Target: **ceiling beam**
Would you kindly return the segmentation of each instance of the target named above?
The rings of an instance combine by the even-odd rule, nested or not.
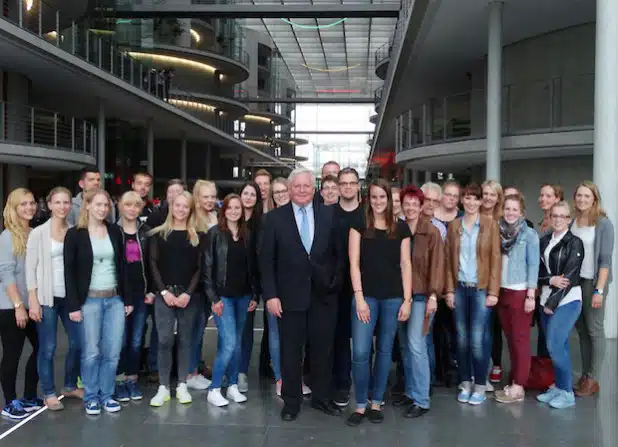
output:
[[[116,10],[104,11],[105,16],[119,18],[160,18],[165,17],[180,18],[314,18],[397,17],[400,9],[397,4],[342,4],[290,5],[233,4],[190,4],[184,5],[163,3],[155,5],[132,5],[125,9],[119,6]]]
[[[239,100],[242,102],[247,103],[285,103],[302,104],[306,103],[311,104],[317,104],[321,103],[328,104],[374,104],[374,97],[351,97],[347,98],[335,97],[319,97],[309,98],[305,97],[287,98],[248,97]]]

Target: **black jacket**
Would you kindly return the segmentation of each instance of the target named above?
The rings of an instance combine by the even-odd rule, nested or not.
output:
[[[149,257],[150,245],[148,242],[149,232],[152,228],[138,218],[136,223],[137,227],[137,239],[141,253],[142,261],[141,263],[143,280],[145,285],[145,290],[133,290],[132,283],[127,276],[127,288],[126,293],[132,297],[142,294],[145,295],[150,292],[154,293],[155,289],[156,289],[152,283],[149,265]],[[118,220],[117,224],[121,231],[123,243],[123,258],[126,263],[126,261],[124,246],[125,243],[124,232],[122,225],[122,217]]]
[[[202,273],[205,292],[207,297],[211,303],[217,303],[220,299],[220,295],[219,291],[226,286],[227,260],[227,255],[229,240],[229,234],[222,232],[217,225],[209,230],[206,235],[204,255],[204,265]],[[247,249],[248,257],[248,263],[249,279],[252,292],[252,299],[258,301],[260,295],[259,276],[257,265],[257,255],[254,232],[247,231],[247,236],[244,242]]]
[[[80,310],[86,300],[90,285],[93,266],[93,254],[88,228],[80,229],[73,227],[67,231],[64,243],[64,268],[66,291],[66,297],[69,313]],[[126,305],[131,305],[131,296],[125,292],[127,279],[125,273],[124,250],[122,230],[116,225],[107,224],[108,233],[114,249],[117,281],[118,294],[122,297]]]
[[[335,301],[341,286],[345,259],[334,213],[334,207],[328,207],[313,201],[314,224],[314,236],[310,254],[306,252],[301,240],[291,203],[268,212],[260,236],[260,247],[258,251],[261,278],[262,294],[265,300],[277,297],[281,300],[283,310],[302,311],[309,309],[312,299],[320,299],[328,302]]]
[[[578,286],[580,281],[580,271],[584,256],[584,248],[583,243],[580,238],[572,234],[569,230],[552,250],[549,255],[549,272],[546,265],[544,253],[552,237],[552,233],[549,232],[541,237],[540,242],[540,250],[541,260],[539,268],[539,286],[550,286],[551,292],[545,306],[552,310],[556,309],[562,300],[574,286]],[[560,289],[550,285],[550,280],[552,276],[559,276],[563,275],[571,282],[565,289]]]

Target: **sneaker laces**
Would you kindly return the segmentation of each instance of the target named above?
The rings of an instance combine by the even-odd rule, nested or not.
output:
[[[11,402],[10,406],[15,409],[23,411],[24,409],[23,403],[20,400],[16,399]]]

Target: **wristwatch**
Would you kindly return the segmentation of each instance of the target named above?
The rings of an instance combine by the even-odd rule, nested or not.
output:
[[[594,289],[593,294],[603,295],[603,291],[605,290],[601,289]]]
[[[22,307],[23,303],[21,302],[16,303],[18,304],[14,304],[14,309],[18,309]]]
[[[167,290],[162,290],[160,293],[160,294],[163,298],[168,292]]]

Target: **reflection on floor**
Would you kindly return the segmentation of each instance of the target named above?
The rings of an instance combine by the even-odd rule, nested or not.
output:
[[[457,404],[454,389],[435,389],[430,413],[418,420],[409,420],[387,402],[384,410],[386,419],[382,425],[365,424],[357,428],[346,427],[344,417],[336,418],[325,416],[306,405],[297,421],[290,423],[281,422],[279,415],[282,403],[275,395],[274,384],[258,381],[254,364],[250,381],[249,401],[245,404],[232,404],[225,409],[214,408],[205,401],[205,392],[193,392],[193,403],[185,407],[173,401],[159,409],[150,408],[147,401],[155,392],[155,386],[144,387],[145,400],[123,404],[123,411],[113,415],[105,414],[95,417],[87,417],[80,402],[65,400],[66,410],[58,413],[44,412],[0,441],[4,445],[25,446],[71,446],[84,447],[111,446],[152,447],[177,445],[184,447],[202,445],[213,447],[257,447],[404,446],[427,447],[431,446],[468,447],[490,446],[539,447],[567,446],[578,447],[616,447],[618,443],[617,341],[610,341],[601,381],[602,391],[599,398],[578,399],[576,409],[554,410],[536,402],[531,392],[524,403],[507,406],[490,401],[479,407]],[[216,339],[214,330],[206,333],[207,358],[212,359]],[[13,426],[14,422],[0,421],[0,435]],[[255,348],[257,353],[262,332],[256,332]],[[58,361],[56,378],[61,380],[60,369],[62,365]],[[577,360],[576,343],[572,343],[575,363]]]

